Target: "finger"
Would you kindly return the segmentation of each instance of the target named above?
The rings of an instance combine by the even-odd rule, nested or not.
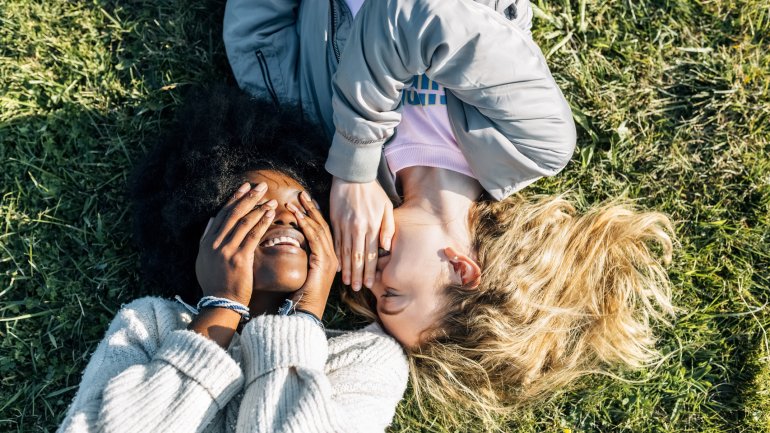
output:
[[[222,223],[226,217],[228,213],[239,199],[241,198],[252,189],[250,183],[246,182],[241,185],[227,201],[222,207],[214,218],[214,220],[211,225],[213,230],[209,233],[217,233],[221,227]]]
[[[371,289],[374,283],[376,269],[378,258],[378,237],[376,233],[372,233],[367,236],[366,242],[367,248],[365,257],[364,272],[364,286]]]
[[[305,216],[304,212],[289,202],[286,206],[295,216],[297,223],[302,231],[307,242],[311,253],[314,253],[318,255],[324,255],[330,252],[325,244],[326,239],[322,232],[322,227],[310,217]]]
[[[333,240],[334,249],[337,260],[337,273],[341,272],[342,268],[342,262],[340,254],[341,248],[341,241],[342,235],[339,230],[335,225]]]
[[[244,216],[239,219],[229,234],[224,240],[225,244],[240,246],[249,233],[262,219],[265,213],[269,210],[273,210],[277,207],[277,203],[274,199],[254,209]]]
[[[322,225],[327,225],[325,220],[319,209],[314,202],[310,196],[306,191],[302,191],[299,195],[300,203],[304,209],[307,215],[314,219],[318,223]]]
[[[395,229],[395,225],[393,213],[393,209],[392,205],[386,205],[379,236],[380,246],[387,251],[391,251],[391,245],[392,239],[394,235]]]
[[[366,243],[366,237],[365,233],[355,234],[353,241],[354,248],[353,249],[351,271],[351,286],[355,292],[360,290],[362,285],[362,280],[364,271]]]
[[[215,235],[214,245],[217,247],[229,237],[231,232],[243,217],[253,210],[257,204],[263,197],[267,189],[267,185],[261,182],[258,186],[252,189],[231,206],[225,217],[219,230]]]
[[[241,244],[241,249],[245,251],[253,253],[259,245],[261,240],[265,233],[271,225],[275,215],[275,207],[267,207],[261,217],[258,221],[245,236],[243,241]]]
[[[345,228],[342,232],[342,278],[343,284],[347,285],[351,285],[351,261],[352,263],[351,251],[353,247],[353,239],[352,234],[349,228]]]
[[[308,216],[316,222],[321,228],[325,237],[330,244],[333,244],[331,233],[328,224],[319,210],[315,202],[305,190],[300,195],[300,201]]]

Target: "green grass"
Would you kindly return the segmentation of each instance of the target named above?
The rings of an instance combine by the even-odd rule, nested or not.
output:
[[[579,150],[564,173],[530,188],[542,192],[572,191],[584,203],[622,195],[637,199],[643,206],[663,211],[676,219],[680,245],[670,272],[680,313],[671,328],[660,328],[663,363],[646,371],[622,374],[625,381],[595,376],[544,404],[501,421],[501,430],[514,432],[613,431],[644,432],[770,432],[770,355],[766,330],[770,324],[770,88],[770,4],[765,0],[580,1],[538,2],[534,33],[579,121]],[[126,207],[125,190],[131,168],[146,149],[145,140],[156,135],[169,120],[183,88],[189,84],[231,80],[220,38],[223,1],[5,0],[0,4],[0,319],[0,431],[54,431],[79,384],[80,373],[116,310],[125,302],[144,293],[137,276],[137,256],[130,239],[130,209]],[[419,417],[409,397],[401,404],[392,432],[478,430],[470,419],[465,426],[446,425],[444,420]]]

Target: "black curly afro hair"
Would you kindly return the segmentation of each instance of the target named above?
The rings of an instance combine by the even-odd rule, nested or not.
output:
[[[243,174],[248,171],[266,169],[279,171],[297,180],[326,210],[331,178],[322,167],[328,148],[327,140],[319,127],[304,120],[297,106],[283,106],[279,109],[271,102],[254,99],[235,87],[215,86],[209,89],[195,89],[189,92],[177,113],[175,122],[138,166],[134,174],[131,195],[133,200],[135,241],[139,247],[144,281],[153,293],[164,296],[180,295],[187,303],[196,303],[201,293],[195,274],[195,264],[200,236],[209,218],[214,215],[230,195],[245,181]]]

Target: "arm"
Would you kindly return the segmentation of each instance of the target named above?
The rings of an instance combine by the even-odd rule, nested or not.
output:
[[[257,97],[271,98],[276,104],[299,100],[297,68],[299,43],[296,27],[298,0],[229,0],[226,5],[223,27],[223,38],[229,62],[240,87]]]
[[[336,130],[326,167],[331,174],[349,181],[368,182],[375,178],[381,147],[392,135],[400,120],[399,108],[402,88],[416,74],[426,74],[471,108],[466,110],[464,130],[493,126],[495,145],[509,149],[510,158],[530,161],[511,165],[521,170],[538,170],[537,177],[559,171],[571,157],[575,142],[575,131],[569,106],[554,81],[539,49],[526,32],[490,8],[468,0],[383,0],[375,2],[365,2],[357,17],[350,39],[346,46],[333,82],[334,97],[333,104]],[[459,145],[463,145],[463,137],[455,127]],[[533,173],[519,173],[520,178],[530,178]]]
[[[357,431],[368,432],[383,431],[392,418],[396,405],[405,389],[408,369],[402,350],[392,338],[370,332],[361,332],[335,339],[333,348],[328,344],[323,329],[307,317],[262,315],[245,326],[242,333],[243,365],[247,379],[238,419],[237,432],[340,432]],[[299,197],[304,212],[293,205],[287,205],[295,215],[310,247],[309,267],[307,281],[293,297],[299,302],[296,307],[319,317],[323,314],[336,266],[329,228],[307,194],[303,192]]]
[[[240,368],[230,356],[212,341],[184,329],[185,321],[179,310],[169,301],[153,298],[145,298],[133,302],[121,309],[88,363],[78,391],[58,432],[155,432],[178,431],[201,432],[241,387],[243,379]]]
[[[176,305],[167,300],[138,300],[121,310],[86,368],[79,391],[59,431],[64,432],[131,432],[200,431],[207,426],[241,387],[243,378],[240,368],[224,349],[228,347],[240,319],[240,314],[221,308],[204,309],[188,325],[181,319]],[[201,239],[196,265],[196,273],[203,292],[208,295],[224,297],[246,305],[251,297],[252,285],[253,250],[272,219],[271,211],[276,205],[272,201],[254,209],[268,187],[263,183],[253,189],[247,182],[234,193],[212,221]]]
[[[396,342],[387,336],[361,331],[335,338],[329,345],[322,330],[310,320],[299,317],[260,316],[245,327],[243,333],[244,372],[246,376],[245,391],[238,418],[238,432],[252,431],[259,432],[382,432],[391,421],[397,404],[406,388],[408,368],[402,351]]]

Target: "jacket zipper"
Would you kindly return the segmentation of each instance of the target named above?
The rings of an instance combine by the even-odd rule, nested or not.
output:
[[[335,5],[335,0],[330,0],[330,6],[331,10],[330,19],[331,19],[330,32],[332,46],[336,61],[339,63],[340,57],[340,53],[339,49],[337,45],[336,36],[336,26],[338,18],[337,15],[337,11]]]
[[[257,50],[255,53],[268,91],[275,105],[279,105],[277,94],[273,86],[266,60],[264,55],[261,50]]]

